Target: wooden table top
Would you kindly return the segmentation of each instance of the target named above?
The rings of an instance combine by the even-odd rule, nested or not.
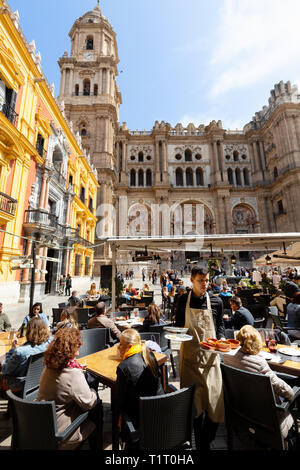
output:
[[[9,339],[9,332],[0,332],[0,358],[3,356],[11,349],[12,341],[13,340]],[[21,337],[23,338],[17,338],[18,340],[18,344],[19,346],[24,344],[27,340],[26,337]]]
[[[117,367],[121,361],[118,350],[118,344],[112,347],[95,353],[87,356],[82,357],[77,361],[81,364],[86,362],[88,370],[96,374],[101,379],[103,383],[111,387],[115,385],[117,377]],[[159,365],[161,365],[167,361],[167,356],[163,354],[159,353],[154,353],[156,358]]]
[[[300,377],[300,356],[295,357],[294,361],[292,357],[293,356],[284,356],[283,354],[279,356],[283,359],[286,358],[285,362],[280,363],[272,362],[272,360],[268,361],[267,361],[272,369],[277,371],[279,372],[286,373]],[[281,344],[277,344],[277,350],[280,350],[282,348],[291,348],[296,349],[300,352],[300,348],[293,346],[289,346]],[[263,347],[261,351],[269,352],[269,349],[267,347]]]

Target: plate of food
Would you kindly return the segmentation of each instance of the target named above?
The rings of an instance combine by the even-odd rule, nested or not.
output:
[[[175,327],[167,326],[163,328],[165,330],[171,333],[173,333],[186,334],[188,330],[188,328],[180,327]]]
[[[191,337],[190,335],[177,333],[178,334],[173,333],[175,334],[169,334],[165,335],[166,338],[170,340],[177,341],[189,341],[193,339],[192,335]]]
[[[283,354],[290,356],[295,356],[299,357],[300,355],[300,349],[290,348],[282,348],[278,349],[278,351]]]
[[[238,349],[239,349],[240,345],[239,341],[235,340],[218,340],[214,338],[207,338],[206,341],[202,341],[200,344],[200,349],[207,352],[211,352],[219,354],[228,354],[232,355],[235,354]]]

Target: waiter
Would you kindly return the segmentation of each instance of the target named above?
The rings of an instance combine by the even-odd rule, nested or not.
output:
[[[225,331],[223,320],[223,305],[221,299],[207,293],[209,282],[209,274],[207,270],[195,266],[191,273],[192,290],[179,298],[176,311],[176,326],[188,328],[188,334],[194,338],[190,341],[183,342],[180,351],[180,382],[181,388],[195,383],[194,405],[196,409],[196,416],[194,420],[194,431],[197,450],[209,450],[211,442],[215,439],[218,423],[224,422],[224,408],[222,388],[222,380],[219,355],[216,353],[200,350],[200,342],[209,338],[224,339]]]

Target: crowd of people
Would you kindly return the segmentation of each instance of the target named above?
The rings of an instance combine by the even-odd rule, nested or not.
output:
[[[196,412],[193,423],[197,450],[208,450],[215,437],[219,424],[224,421],[224,406],[220,356],[200,350],[200,342],[207,337],[225,340],[225,328],[231,328],[238,331],[236,338],[241,342],[241,348],[235,356],[226,356],[225,362],[237,368],[270,376],[275,394],[289,400],[293,398],[293,389],[272,371],[264,358],[258,355],[262,347],[261,336],[254,327],[254,318],[251,312],[242,305],[241,292],[260,286],[266,274],[276,288],[276,293],[269,303],[278,306],[278,311],[286,316],[293,336],[300,338],[300,276],[294,271],[265,273],[255,270],[239,272],[243,278],[236,284],[228,284],[225,276],[215,271],[212,278],[206,268],[193,267],[188,285],[175,269],[164,271],[153,280],[153,270],[150,277],[153,285],[159,277],[162,298],[150,303],[142,326],[138,329],[130,328],[121,331],[110,317],[94,282],[86,293],[84,298],[97,301],[92,316],[88,322],[88,328],[108,328],[110,333],[109,342],[111,346],[117,343],[120,356],[120,363],[117,369],[116,403],[119,415],[126,411],[137,428],[139,420],[139,397],[164,394],[160,369],[148,343],[141,340],[140,332],[148,332],[152,325],[164,326],[170,314],[176,327],[186,327],[193,340],[181,343],[180,353],[180,386],[185,387],[195,383],[194,406]],[[99,449],[102,445],[103,406],[95,382],[90,381],[84,367],[77,360],[82,339],[76,316],[76,309],[82,305],[83,298],[74,290],[67,305],[62,311],[60,321],[52,328],[40,302],[33,305],[30,314],[25,317],[19,330],[19,335],[27,337],[24,345],[17,347],[17,340],[13,339],[12,344],[3,364],[0,379],[0,390],[12,390],[17,393],[23,389],[19,378],[24,376],[29,359],[33,354],[44,352],[45,369],[41,377],[37,401],[54,400],[56,404],[58,431],[62,431],[83,411],[89,411],[89,418],[71,437],[63,448],[74,449],[83,441],[89,439],[91,449]],[[282,436],[286,439],[292,432],[292,418],[288,413],[281,421]],[[11,325],[0,303],[0,331],[10,331]],[[124,294],[129,298],[138,295],[128,271],[129,283]],[[144,272],[142,292],[150,292],[150,278],[148,283]],[[120,419],[121,438],[129,445],[129,439]],[[260,282],[255,271],[261,275]]]

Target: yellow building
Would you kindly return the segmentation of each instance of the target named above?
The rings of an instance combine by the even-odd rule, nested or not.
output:
[[[28,43],[20,27],[18,14],[12,12],[6,0],[0,0],[0,230],[0,300],[6,302],[28,299],[30,283],[30,269],[18,269],[17,258],[24,255],[30,256],[32,247],[31,238],[37,241],[37,261],[35,279],[37,296],[57,290],[57,280],[61,274],[92,275],[94,231],[96,223],[96,194],[98,186],[96,172],[89,162],[89,158],[83,155],[80,136],[73,133],[71,124],[65,118],[63,108],[59,106],[54,94],[54,86],[50,86],[42,71],[40,54],[36,52],[34,42]],[[84,188],[84,196],[80,193],[82,184]],[[76,268],[80,261],[80,269]]]

